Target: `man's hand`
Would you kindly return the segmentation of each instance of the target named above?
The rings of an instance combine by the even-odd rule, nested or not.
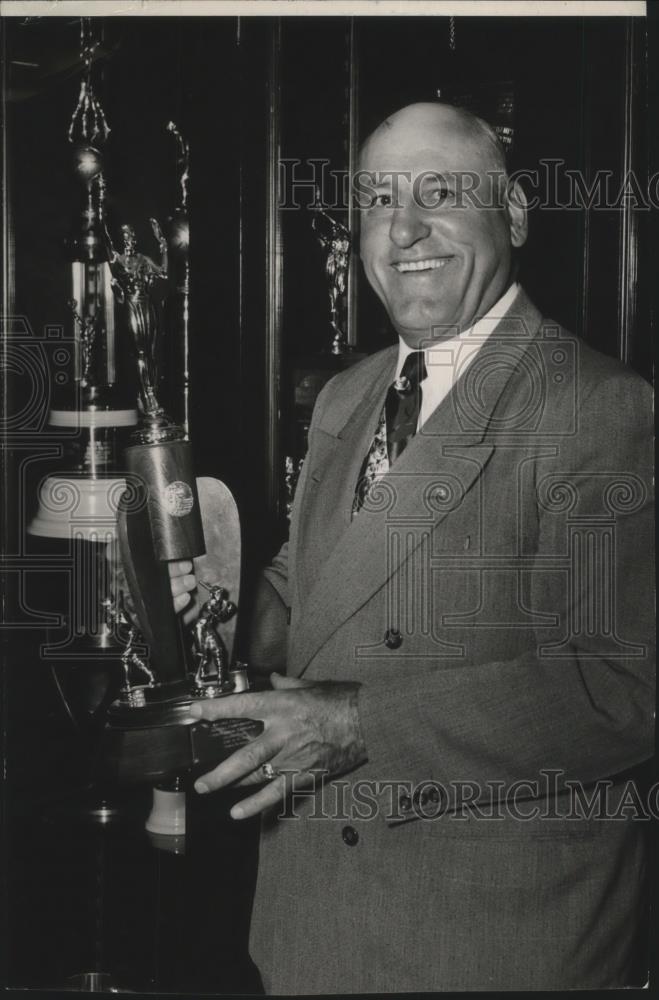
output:
[[[357,683],[322,682],[318,683],[283,677],[275,673],[270,676],[274,690],[261,693],[245,693],[193,704],[189,713],[210,721],[222,718],[248,718],[263,721],[265,729],[261,735],[195,782],[195,788],[200,794],[234,784],[249,785],[265,781],[262,765],[269,762],[274,769],[295,773],[295,788],[313,783],[313,770],[321,770],[333,775],[345,772],[366,761],[367,757],[359,722],[357,703]],[[283,801],[287,788],[287,776],[279,774],[263,788],[234,806],[230,812],[234,819],[248,818]]]
[[[173,562],[169,564],[170,583],[173,600],[174,608],[177,613],[181,611],[191,603],[191,593],[197,586],[192,560]],[[122,599],[124,609],[136,625],[135,610],[119,555],[118,546],[115,539],[107,543],[105,556],[109,567],[111,582],[110,591]],[[184,622],[188,625],[194,616],[191,607],[183,617]]]
[[[173,600],[174,608],[177,613],[182,611],[191,603],[191,593],[197,586],[197,581],[194,572],[193,564],[191,560],[173,562],[169,564],[170,583]],[[183,616],[184,623],[189,624],[193,616],[191,607]]]

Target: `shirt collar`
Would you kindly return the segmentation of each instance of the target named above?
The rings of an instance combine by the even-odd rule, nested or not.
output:
[[[448,338],[439,340],[423,349],[427,359],[428,352],[436,348],[445,350],[452,345],[467,340],[480,348],[510,308],[520,289],[519,282],[514,282],[488,312],[475,323],[460,333]],[[396,372],[400,375],[405,358],[416,349],[407,345],[403,339],[399,337],[399,347],[398,360]]]

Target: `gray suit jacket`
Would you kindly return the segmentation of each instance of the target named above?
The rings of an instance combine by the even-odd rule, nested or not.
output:
[[[385,350],[332,379],[318,398],[310,431],[308,453],[297,490],[289,541],[266,574],[291,611],[288,672],[309,679],[360,680],[359,706],[369,761],[344,778],[318,783],[314,795],[294,799],[296,818],[270,818],[263,827],[250,947],[270,992],[320,993],[503,988],[611,987],[636,982],[644,903],[644,824],[621,816],[620,804],[630,797],[625,773],[651,755],[653,736],[651,429],[651,389],[642,379],[542,317],[522,292],[463,376],[375,489],[356,519],[350,516],[356,482],[394,371],[396,348]],[[580,809],[578,787],[603,795]]]

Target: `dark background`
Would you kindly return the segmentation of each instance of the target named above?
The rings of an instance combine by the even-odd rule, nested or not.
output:
[[[503,81],[513,84],[515,137],[512,166],[533,169],[541,158],[558,158],[591,178],[597,170],[611,169],[614,190],[630,164],[643,184],[654,161],[649,136],[646,24],[623,19],[457,18],[454,50],[447,18],[131,18],[95,19],[101,45],[95,72],[96,87],[112,129],[106,148],[109,220],[115,234],[123,221],[135,223],[144,253],[155,252],[146,220],[170,215],[176,201],[176,150],[164,127],[173,118],[190,143],[192,438],[197,474],[220,477],[236,493],[243,523],[246,580],[241,621],[247,621],[251,580],[286,535],[284,457],[301,455],[306,414],[295,402],[295,372],[307,368],[333,369],[324,258],[312,231],[310,210],[276,212],[276,157],[301,160],[326,159],[336,171],[349,168],[351,151],[387,113],[412,101],[469,91],[487,99]],[[155,852],[141,832],[144,800],[128,802],[125,821],[107,830],[86,826],[76,810],[87,744],[68,718],[39,647],[49,636],[44,619],[54,609],[29,597],[44,568],[20,569],[27,549],[23,529],[36,501],[30,483],[48,469],[52,433],[45,428],[50,397],[49,353],[39,345],[46,327],[67,323],[65,240],[77,198],[66,134],[79,89],[78,21],[55,19],[4,19],[7,253],[9,312],[27,322],[44,382],[31,424],[12,428],[3,471],[20,487],[9,491],[4,516],[12,572],[7,574],[5,633],[13,643],[4,689],[6,784],[6,985],[54,988],[86,968],[107,968],[121,987],[223,992],[259,991],[259,977],[248,959],[246,940],[256,857],[256,825],[238,828],[227,819],[230,796],[195,805],[185,856]],[[649,379],[652,367],[648,213],[616,210],[532,211],[520,279],[541,309],[606,353],[625,358]],[[370,352],[394,340],[385,313],[356,268],[352,271],[353,323],[349,334],[358,352]],[[18,413],[31,376],[19,367],[10,371],[9,412]],[[64,578],[52,564],[51,583]]]

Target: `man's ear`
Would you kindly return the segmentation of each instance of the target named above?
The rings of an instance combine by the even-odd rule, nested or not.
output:
[[[519,180],[514,180],[508,187],[506,193],[506,212],[508,217],[512,246],[521,247],[526,241],[528,233],[527,200]]]

